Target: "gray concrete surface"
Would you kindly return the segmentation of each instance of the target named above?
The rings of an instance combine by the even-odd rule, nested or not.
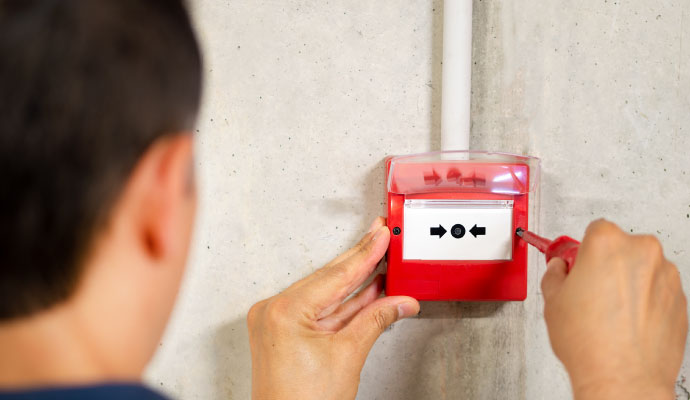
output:
[[[181,399],[246,399],[250,397],[250,360],[244,316],[249,306],[317,268],[355,242],[374,216],[385,213],[382,160],[386,155],[435,150],[439,147],[442,1],[401,0],[249,1],[193,0],[193,12],[206,55],[206,90],[197,143],[201,204],[193,251],[177,309],[146,379],[149,383]],[[690,288],[690,138],[690,63],[688,2],[677,0],[475,1],[472,118],[472,148],[531,154],[542,158],[541,205],[536,229],[548,235],[564,233],[579,237],[590,220],[604,216],[632,232],[655,232],[663,241],[667,256],[680,266],[686,288]],[[545,263],[531,253],[528,299],[523,303],[487,304],[425,303],[421,318],[400,322],[380,338],[363,370],[359,399],[570,399],[568,377],[551,352],[543,320],[539,284]],[[679,398],[690,399],[684,381],[690,362],[686,359],[677,387]]]

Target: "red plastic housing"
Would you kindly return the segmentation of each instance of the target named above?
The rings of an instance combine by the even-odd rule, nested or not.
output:
[[[528,226],[530,165],[519,163],[500,163],[470,160],[461,162],[440,160],[431,162],[420,162],[396,165],[395,180],[390,180],[392,158],[388,158],[386,164],[388,212],[387,224],[392,233],[387,258],[388,267],[386,282],[386,295],[408,295],[420,300],[498,301],[521,301],[527,297],[527,244],[521,240],[512,240],[512,260],[485,261],[481,260],[403,260],[403,240],[405,235],[404,216],[404,204],[406,199],[513,200],[513,231],[519,226],[524,228]],[[506,183],[505,175],[511,175],[516,178]]]

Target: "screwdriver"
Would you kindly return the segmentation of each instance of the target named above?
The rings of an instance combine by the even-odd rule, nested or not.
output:
[[[535,247],[541,252],[545,254],[547,264],[552,258],[557,257],[561,258],[565,261],[567,268],[567,272],[569,272],[574,264],[577,254],[579,248],[580,242],[568,236],[561,236],[552,241],[537,235],[520,227],[516,228],[516,235]]]

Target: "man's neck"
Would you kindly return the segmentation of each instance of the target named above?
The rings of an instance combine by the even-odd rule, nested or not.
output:
[[[87,384],[114,378],[113,374],[108,369],[106,360],[99,359],[99,350],[90,339],[87,330],[81,329],[83,325],[78,313],[68,305],[62,305],[29,317],[0,323],[0,388],[18,388],[43,386]],[[128,377],[120,377],[124,380],[129,380]]]

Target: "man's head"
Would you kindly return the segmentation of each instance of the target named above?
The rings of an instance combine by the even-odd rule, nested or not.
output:
[[[69,306],[95,322],[118,321],[116,335],[130,341],[128,329],[141,324],[142,352],[152,352],[168,317],[176,293],[186,257],[195,204],[192,170],[191,130],[198,110],[201,87],[201,56],[182,0],[0,0],[0,171],[3,180],[0,192],[0,321],[14,321]],[[92,335],[108,335],[94,326]]]

